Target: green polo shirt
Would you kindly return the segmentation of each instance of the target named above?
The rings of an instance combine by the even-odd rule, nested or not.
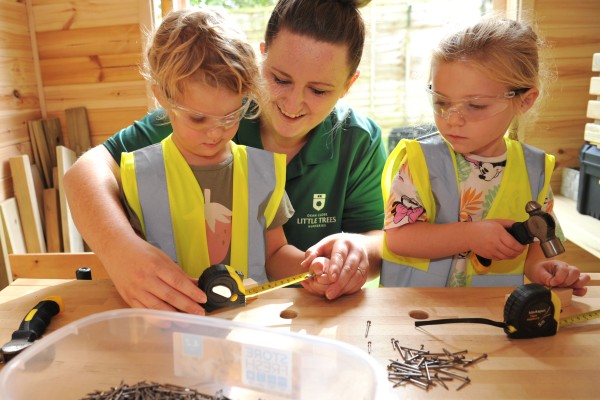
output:
[[[283,226],[288,242],[303,251],[328,235],[341,232],[352,232],[359,233],[382,228],[384,215],[381,187],[381,176],[386,157],[379,126],[369,118],[358,115],[349,107],[337,106],[324,121],[311,132],[308,141],[287,166],[286,177],[286,191],[295,210],[295,215]],[[104,144],[119,165],[121,152],[129,152],[160,141],[172,132],[170,124],[160,117],[165,113],[158,109],[112,136]],[[243,120],[233,140],[237,143],[263,149],[260,134],[260,124],[258,120]]]

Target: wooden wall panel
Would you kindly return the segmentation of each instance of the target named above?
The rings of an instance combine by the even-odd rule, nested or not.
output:
[[[27,129],[27,120],[41,117],[41,112],[34,68],[33,53],[29,31],[26,4],[13,0],[0,0],[0,201],[14,196],[13,184],[8,159],[23,154],[31,155],[31,146]]]
[[[139,67],[141,60],[140,52],[135,53],[113,54],[96,56],[96,55],[81,57],[57,58],[41,60],[42,79],[47,86],[55,86],[69,84],[81,84],[105,82],[115,82],[137,80],[139,79]]]
[[[532,14],[540,31],[549,46],[548,54],[558,77],[548,88],[549,95],[545,101],[535,124],[529,126],[524,133],[524,141],[555,155],[557,160],[557,167],[551,179],[554,192],[559,193],[563,167],[579,167],[579,151],[584,142],[584,134],[585,124],[590,121],[586,116],[587,103],[590,98],[589,90],[592,56],[600,47],[600,0],[580,0],[573,2],[558,0],[530,1],[531,9],[526,9],[526,14]]]
[[[118,0],[84,1],[44,0],[33,0],[33,12],[36,23],[36,31],[41,32],[67,30],[73,30],[85,28],[130,24],[137,24],[139,20],[139,0]]]
[[[94,56],[129,53],[140,53],[142,49],[141,36],[138,24],[131,24],[127,25],[117,25],[108,27],[88,28],[75,30],[42,32],[37,34],[38,45],[40,60],[84,56]]]

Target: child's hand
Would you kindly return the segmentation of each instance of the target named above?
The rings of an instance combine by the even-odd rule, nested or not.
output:
[[[559,287],[572,288],[575,296],[582,296],[586,294],[587,290],[585,286],[590,281],[590,276],[586,274],[582,274],[578,268],[562,261],[550,260],[542,260],[535,264],[532,270],[532,275],[530,278],[532,282],[541,284],[550,287]]]
[[[469,248],[477,255],[493,260],[502,260],[515,258],[525,250],[526,246],[518,242],[506,229],[512,225],[515,221],[498,219],[492,220],[485,220],[477,222],[469,222]]]

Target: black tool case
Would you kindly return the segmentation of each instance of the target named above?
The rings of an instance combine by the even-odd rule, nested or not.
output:
[[[580,152],[580,178],[577,205],[577,210],[582,214],[589,215],[600,220],[600,148],[591,144],[584,144]]]

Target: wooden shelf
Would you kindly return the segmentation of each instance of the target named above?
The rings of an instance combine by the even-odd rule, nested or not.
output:
[[[563,196],[555,195],[554,212],[567,239],[592,254],[596,257],[600,258],[600,220],[579,213],[576,208],[576,202]]]

